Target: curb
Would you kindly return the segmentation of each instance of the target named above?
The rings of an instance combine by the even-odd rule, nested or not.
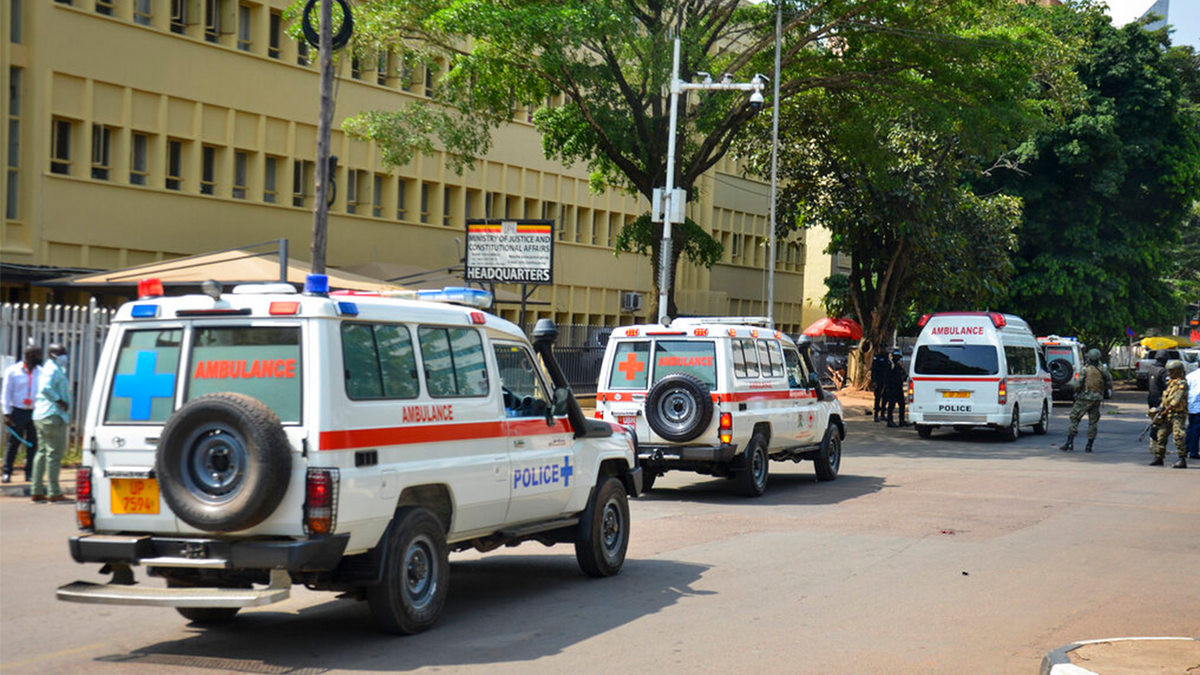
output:
[[[1200,641],[1196,638],[1186,637],[1125,637],[1093,640],[1076,642],[1057,648],[1046,655],[1041,663],[1040,675],[1103,675],[1077,665],[1071,662],[1069,656],[1070,652],[1086,645],[1134,641]]]
[[[24,482],[20,483],[0,484],[0,497],[8,497],[21,498],[31,496],[31,487],[30,483]],[[60,486],[64,495],[75,495],[75,490],[74,479],[70,481],[63,481]]]

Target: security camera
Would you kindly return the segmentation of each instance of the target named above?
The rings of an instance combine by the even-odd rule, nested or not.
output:
[[[733,77],[731,73],[725,72],[722,77],[721,82],[724,85],[729,85],[733,84]]]
[[[697,71],[696,76],[698,77],[702,77],[701,83],[705,85],[709,85],[712,84],[712,79],[710,73],[703,71]]]
[[[749,104],[751,109],[756,112],[762,109],[764,102],[764,98],[760,91],[753,91],[749,98]]]

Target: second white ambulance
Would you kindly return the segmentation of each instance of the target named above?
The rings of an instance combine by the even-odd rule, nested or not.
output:
[[[984,426],[998,430],[1006,440],[1016,440],[1020,434],[1020,426],[1030,425],[1036,434],[1045,434],[1048,428],[1052,394],[1051,381],[1041,350],[1027,323],[1018,316],[992,312],[946,312],[923,316],[919,323],[922,327],[910,368],[909,394],[910,418],[921,437],[928,438],[934,429],[943,426],[959,430]]]

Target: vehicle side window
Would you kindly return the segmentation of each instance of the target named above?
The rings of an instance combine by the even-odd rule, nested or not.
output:
[[[493,344],[498,368],[507,417],[544,417],[550,406],[550,401],[543,383],[538,375],[536,363],[526,349],[518,345],[502,343]]]
[[[648,385],[650,341],[622,341],[617,344],[610,374],[609,389],[646,389]]]
[[[342,327],[342,345],[346,394],[354,400],[389,398],[400,399],[416,398],[419,393],[414,350],[408,328],[401,325],[344,323]]]
[[[730,340],[730,349],[733,361],[733,366],[735,377],[743,378],[747,376],[745,357],[742,348],[741,340]]]
[[[104,420],[109,423],[161,423],[166,421],[173,411],[183,332],[182,328],[161,330],[129,330],[124,333],[117,359]]]
[[[431,327],[422,327],[418,331],[427,387],[431,397],[485,397],[489,390],[482,340],[478,332],[472,329]]]
[[[1008,370],[1010,375],[1032,375],[1037,373],[1037,352],[1040,352],[1036,348],[1023,346],[1004,346],[1005,356],[1008,363]]]
[[[1048,372],[1048,366],[1045,359],[1045,355],[1043,351],[1039,349],[1040,350],[1036,350],[1036,356],[1040,372]]]
[[[750,378],[758,378],[760,372],[757,351],[754,340],[744,339],[734,340],[735,348],[740,348],[744,355],[745,363],[745,377]]]
[[[784,375],[782,362],[779,353],[779,347],[777,342],[764,340],[758,340],[758,349],[762,366],[763,376],[780,377]]]
[[[790,388],[797,389],[808,389],[808,371],[803,360],[797,350],[789,348],[784,348],[783,354],[786,371]]]

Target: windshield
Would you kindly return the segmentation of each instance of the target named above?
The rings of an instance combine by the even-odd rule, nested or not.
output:
[[[997,375],[999,362],[997,348],[992,345],[923,345],[918,348],[914,368],[915,373],[929,375]]]

